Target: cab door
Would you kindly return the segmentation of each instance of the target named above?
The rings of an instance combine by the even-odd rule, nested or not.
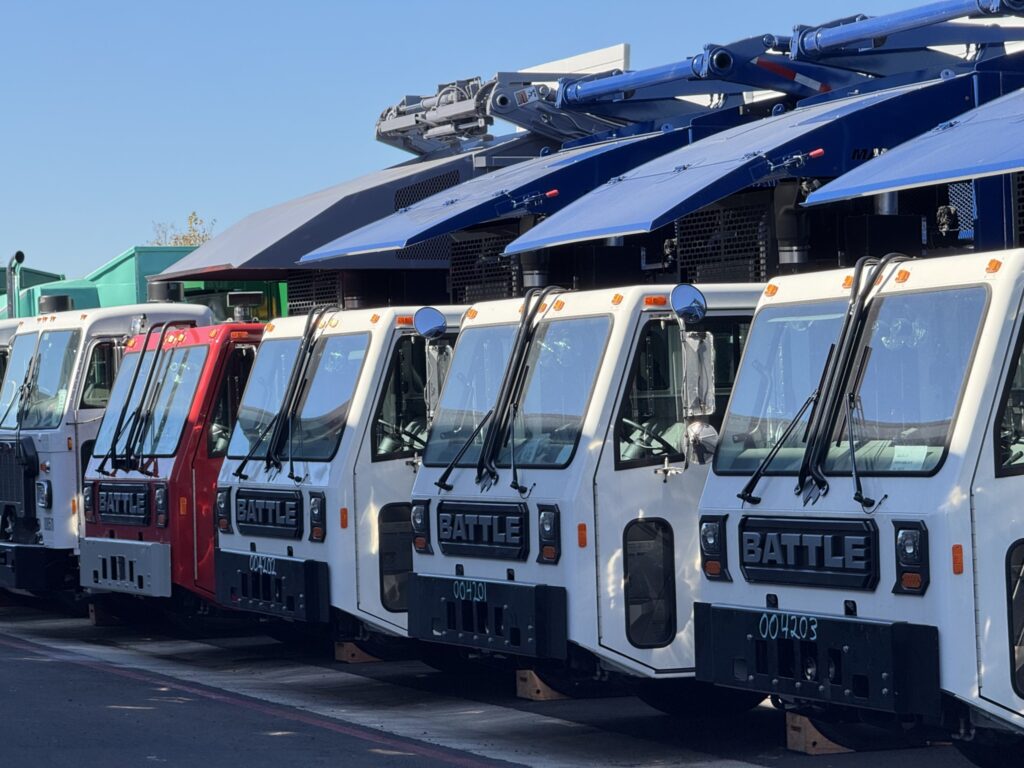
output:
[[[975,478],[972,507],[977,632],[979,637],[981,697],[1015,711],[1024,711],[1024,507],[1020,502],[1024,495],[1024,330],[1019,329],[1016,342],[1000,378],[1001,386]]]
[[[697,507],[710,464],[694,461],[683,471],[683,457],[686,423],[682,414],[682,355],[678,325],[671,315],[643,317],[635,335],[636,342],[605,441],[595,479],[600,642],[605,648],[657,670],[684,672],[693,668],[692,590],[701,578],[697,545]],[[691,331],[713,331],[716,359],[716,414],[708,419],[717,429],[724,411],[749,318],[709,318]]]
[[[213,401],[202,411],[209,414],[191,461],[186,464],[185,471],[191,472],[192,499],[187,500],[193,512],[191,516],[191,530],[177,533],[175,547],[190,541],[192,579],[197,588],[212,595],[216,593],[214,558],[215,529],[214,512],[217,478],[226,453],[244,388],[255,359],[256,349],[253,344],[233,344],[224,361],[213,389]]]

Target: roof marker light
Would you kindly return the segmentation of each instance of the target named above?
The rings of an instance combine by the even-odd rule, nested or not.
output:
[[[852,275],[846,275],[843,281],[842,286],[843,289],[850,289],[853,283],[853,279]]]
[[[471,320],[477,318],[478,312],[473,306],[466,311],[466,317]]]
[[[908,270],[904,269],[900,269],[897,273],[895,278],[895,282],[899,284],[905,283],[910,278],[911,274]]]
[[[338,320],[337,318],[332,316],[329,320],[328,323],[329,327],[333,328],[338,326]]]
[[[1002,265],[1001,261],[997,259],[991,259],[988,263],[985,271],[989,274],[993,274],[999,271]]]
[[[380,315],[375,313],[371,315],[370,320],[371,324],[376,324],[380,319]]]
[[[243,339],[248,337],[248,333],[245,331],[232,331],[230,334],[230,339],[235,340]]]
[[[209,338],[213,339],[217,336],[218,330],[216,329],[211,329],[208,334]]]
[[[269,333],[273,331],[275,327],[273,323],[268,323],[266,326],[266,331]]]
[[[558,298],[553,304],[553,311],[559,311],[564,308],[564,301]]]
[[[661,307],[667,305],[667,297],[663,295],[652,295],[644,297],[644,306],[652,307],[653,306]]]
[[[133,338],[129,339],[126,345],[128,349],[130,349],[134,348],[137,339]]]
[[[778,286],[770,282],[766,287],[764,293],[768,297],[772,297],[776,295],[778,291]]]
[[[612,296],[611,303],[617,307],[622,302],[624,298],[622,294],[617,293]]]
[[[401,315],[396,317],[396,325],[401,326],[413,326],[413,315]]]

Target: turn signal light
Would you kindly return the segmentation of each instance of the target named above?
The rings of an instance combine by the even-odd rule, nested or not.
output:
[[[722,571],[721,563],[716,560],[706,560],[704,564],[704,573],[710,578],[716,578],[720,576]]]
[[[561,546],[560,523],[560,512],[557,505],[542,504],[538,506],[538,536],[540,547],[540,552],[537,558],[537,563],[553,565],[559,563]]]
[[[414,538],[414,545],[417,551],[424,552],[428,549],[428,542],[425,536],[418,536]]]
[[[910,591],[919,591],[923,585],[923,580],[920,573],[906,572],[901,575],[900,582],[903,589]]]
[[[433,550],[430,544],[430,529],[429,500],[413,501],[410,511],[410,522],[414,537],[413,541],[416,552],[423,554],[433,554]]]
[[[557,551],[555,547],[551,545],[548,545],[543,547],[541,551],[541,555],[544,561],[552,561],[556,560],[557,556]]]
[[[309,502],[310,530],[309,540],[312,542],[323,542],[325,538],[325,532],[326,499],[324,493],[311,492]]]
[[[644,306],[656,306],[660,307],[667,305],[667,297],[663,295],[653,295],[644,297]]]
[[[220,531],[225,532],[230,532],[230,521],[226,518],[218,518],[218,527]]]

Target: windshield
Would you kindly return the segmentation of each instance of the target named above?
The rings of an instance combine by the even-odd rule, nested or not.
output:
[[[271,420],[280,409],[300,343],[299,337],[264,340],[260,346],[240,404],[237,418],[228,449],[228,455],[232,458],[242,459],[254,449],[256,441],[263,435],[259,450],[264,452],[272,430],[268,428]]]
[[[145,359],[126,408],[125,403],[134,373],[138,367],[141,353],[126,354],[123,358],[112,388],[109,402],[94,445],[93,454],[97,457],[105,456],[109,451],[123,409],[124,415],[121,430],[117,443],[117,452],[123,455],[127,437],[136,416],[143,389],[154,358],[153,350],[145,353]]]
[[[20,400],[20,389],[22,385],[37,343],[38,334],[33,333],[16,336],[13,343],[7,368],[4,375],[3,383],[0,387],[0,425],[13,429],[16,425],[18,404]]]
[[[37,347],[35,363],[23,403],[20,394],[15,390],[10,410],[5,416],[1,426],[10,429],[18,427],[18,412],[21,411],[21,428],[26,429],[52,429],[60,424],[67,402],[79,344],[80,332],[76,330],[42,331]]]
[[[987,302],[987,291],[982,285],[954,289],[882,296],[871,303],[864,333],[857,350],[853,381],[861,380],[853,420],[857,467],[861,474],[926,473],[936,469],[943,458]],[[825,462],[826,472],[850,473],[849,431],[841,412]]]
[[[797,413],[819,384],[828,351],[835,342],[848,305],[846,298],[829,301],[794,305],[765,306],[755,317],[730,402],[714,462],[714,470],[720,473],[753,472],[779,439]],[[803,458],[805,430],[811,413],[809,408],[768,469],[768,473],[797,472]]]
[[[290,440],[284,432],[285,443],[282,447],[282,456],[311,461],[325,461],[331,459],[338,447],[369,342],[369,333],[324,336],[318,340],[311,356],[307,373],[308,378],[299,402]]]
[[[451,461],[487,412],[493,407],[501,382],[505,377],[508,360],[518,324],[467,327],[460,333],[436,414],[432,423],[424,455],[424,464],[431,466],[445,466]],[[463,465],[476,465],[487,429],[483,429],[463,457]]]
[[[152,413],[139,440],[137,453],[142,456],[173,456],[175,452],[193,400],[208,352],[208,347],[204,345],[179,347],[170,352],[165,351],[158,363],[152,386],[153,391],[150,400],[152,404]]]
[[[516,465],[523,467],[561,467],[567,465],[575,449],[610,330],[611,320],[607,315],[543,322],[539,324],[525,363],[525,380],[518,400],[519,406],[514,425]],[[510,443],[506,440],[498,460],[500,464],[509,465],[511,460]]]

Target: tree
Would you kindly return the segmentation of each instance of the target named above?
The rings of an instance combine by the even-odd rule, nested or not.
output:
[[[168,222],[153,222],[154,237],[148,244],[162,246],[199,246],[212,236],[213,229],[216,223],[216,219],[211,219],[209,223],[199,216],[196,211],[192,211],[187,219],[185,232],[180,231],[176,225]]]

